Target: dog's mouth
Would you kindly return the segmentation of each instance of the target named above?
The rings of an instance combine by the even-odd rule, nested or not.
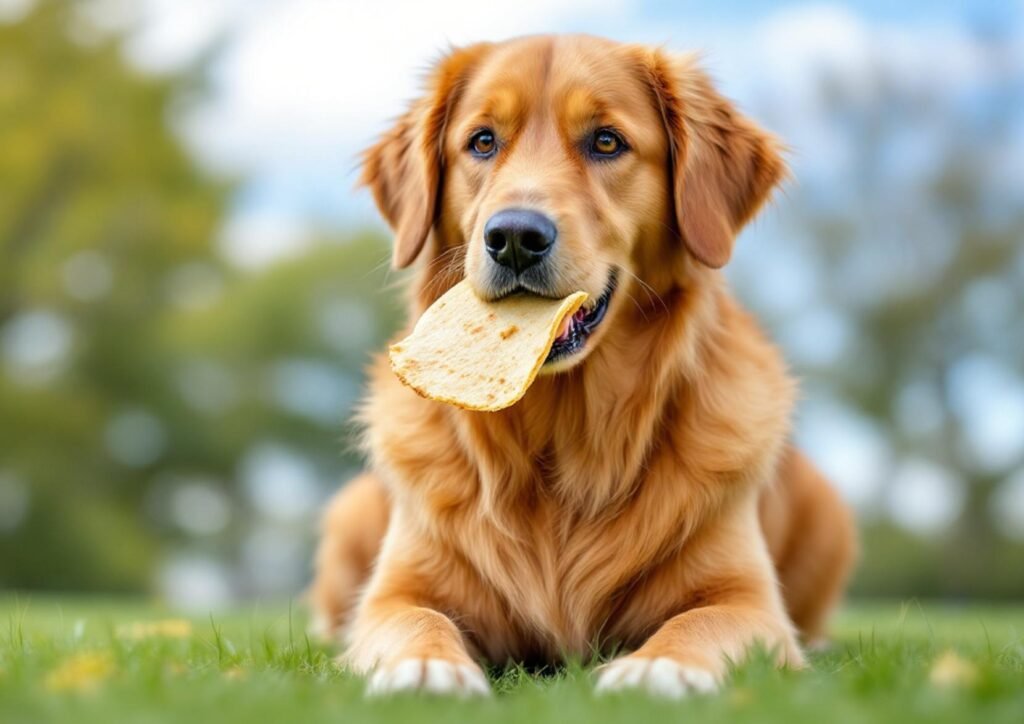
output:
[[[548,364],[568,358],[582,351],[588,340],[604,320],[612,297],[617,285],[617,270],[613,268],[604,291],[593,306],[589,308],[585,305],[573,314],[566,317],[561,326],[544,364]]]

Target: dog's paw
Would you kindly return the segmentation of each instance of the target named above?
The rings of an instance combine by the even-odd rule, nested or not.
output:
[[[482,671],[473,664],[457,663],[440,659],[407,658],[398,661],[390,666],[378,667],[372,675],[367,688],[367,696],[380,696],[398,693],[424,693],[462,697],[477,696],[489,696],[490,688]]]
[[[691,694],[709,694],[718,690],[719,684],[715,675],[705,668],[682,664],[665,657],[653,658],[626,656],[612,661],[599,668],[596,689],[597,693],[605,693],[635,690],[642,690],[655,696],[673,699],[680,699]]]

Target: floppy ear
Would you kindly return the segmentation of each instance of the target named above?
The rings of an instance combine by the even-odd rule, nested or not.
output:
[[[787,172],[777,140],[737,111],[733,104],[715,90],[709,78],[697,65],[692,56],[670,57],[659,51],[648,51],[647,68],[667,133],[671,157],[672,187],[676,219],[686,247],[703,264],[712,268],[723,267],[730,258],[736,234],[758,210]]]
[[[461,49],[453,49],[440,59],[429,73],[424,96],[412,103],[410,107],[380,139],[363,153],[363,166],[359,183],[370,188],[380,211],[395,233],[393,263],[394,268],[403,268],[412,263],[421,251],[436,219],[444,170],[443,142],[447,122],[468,75],[488,46],[484,43]]]

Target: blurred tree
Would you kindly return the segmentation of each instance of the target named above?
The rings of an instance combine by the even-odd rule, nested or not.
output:
[[[821,99],[825,125],[843,129],[843,139],[853,155],[852,170],[840,189],[805,184],[792,191],[793,213],[784,236],[804,240],[800,250],[818,275],[816,306],[839,317],[845,331],[837,356],[799,365],[810,398],[836,399],[877,428],[891,455],[888,474],[863,517],[865,553],[855,588],[870,595],[1019,597],[1024,590],[1024,545],[1001,534],[992,521],[993,492],[1024,463],[1021,402],[1024,398],[1024,278],[1024,195],[1003,153],[1019,142],[1024,108],[1019,67],[1013,60],[1013,38],[996,33],[977,38],[985,66],[967,98],[934,78],[901,76],[881,60],[866,78],[821,76]],[[899,519],[917,517],[907,506],[959,505],[963,507],[937,530],[915,531]],[[771,321],[780,337],[785,338],[789,320],[784,315]],[[919,473],[915,482],[899,479],[908,462]],[[900,486],[921,483],[915,493],[903,495]]]
[[[231,186],[202,172],[170,129],[168,115],[175,103],[196,92],[196,74],[157,78],[141,75],[125,64],[118,39],[89,26],[71,2],[41,1],[21,22],[0,26],[0,358],[0,508],[0,587],[137,590],[149,584],[161,544],[197,530],[216,534],[198,546],[235,558],[245,526],[199,525],[211,505],[243,510],[236,466],[254,440],[285,442],[314,460],[327,480],[353,461],[338,440],[347,407],[356,393],[365,345],[378,344],[394,323],[376,268],[384,254],[382,239],[316,244],[304,258],[260,274],[241,276],[221,262],[214,244]],[[177,488],[204,492],[207,509],[179,505]],[[362,318],[361,337],[348,346],[337,340],[347,324]],[[326,380],[336,392],[326,398],[309,389]],[[343,319],[322,319],[325,308]]]
[[[139,585],[155,547],[137,514],[147,465],[128,465],[111,458],[105,441],[111,418],[124,408],[157,408],[160,378],[167,373],[167,361],[156,356],[153,319],[166,307],[166,274],[177,265],[201,261],[216,269],[210,243],[222,213],[227,187],[202,175],[167,128],[167,106],[181,80],[144,78],[124,64],[117,41],[91,32],[69,2],[40,2],[22,22],[0,26],[0,269],[0,324],[4,324],[5,369],[0,381],[0,467],[8,479],[30,487],[25,520],[11,533],[0,537],[0,584],[13,585],[121,588]]]

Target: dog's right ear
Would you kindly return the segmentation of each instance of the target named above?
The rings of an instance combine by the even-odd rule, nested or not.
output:
[[[434,66],[428,75],[425,91],[381,138],[363,154],[363,165],[359,183],[370,188],[380,211],[395,233],[393,263],[394,268],[404,268],[414,261],[422,249],[436,219],[444,172],[443,141],[448,120],[468,77],[491,45],[483,43],[463,48],[450,49]]]
[[[662,52],[640,47],[641,60],[663,121],[669,146],[675,214],[682,239],[692,255],[708,268],[720,268],[729,260],[737,233],[754,215],[787,173],[780,142],[742,114],[714,88],[709,78],[697,65],[694,56],[672,56]]]

